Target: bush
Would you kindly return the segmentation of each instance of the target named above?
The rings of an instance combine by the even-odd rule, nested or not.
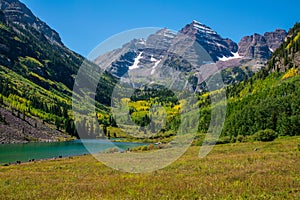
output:
[[[278,135],[274,130],[270,129],[265,129],[267,130],[261,130],[254,134],[254,140],[259,141],[268,142],[266,141],[271,141],[275,140],[278,136]]]
[[[243,142],[247,141],[245,137],[242,135],[238,135],[236,138],[237,141],[239,142]]]
[[[232,138],[229,136],[225,136],[220,138],[219,139],[217,143],[218,144],[225,144],[233,142]]]

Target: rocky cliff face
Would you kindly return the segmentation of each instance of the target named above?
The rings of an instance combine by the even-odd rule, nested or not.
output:
[[[149,74],[161,73],[162,69],[157,68],[161,64],[165,64],[174,67],[168,59],[166,63],[159,63],[160,60],[166,61],[164,58],[168,50],[179,37],[187,37],[193,42],[199,45],[206,51],[202,54],[207,54],[210,58],[205,60],[207,61],[202,63],[216,62],[218,67],[221,69],[245,66],[252,67],[253,71],[256,71],[260,69],[272,55],[273,51],[275,51],[284,40],[287,34],[286,31],[278,29],[274,32],[268,32],[263,35],[255,34],[251,36],[247,36],[242,39],[238,45],[228,38],[224,39],[215,31],[209,27],[196,21],[194,21],[187,25],[176,34],[166,29],[163,29],[154,34],[150,35],[146,40],[134,40],[129,43],[124,45],[122,48],[108,53],[96,59],[95,62],[117,77],[121,77],[129,71],[141,68],[146,68],[153,69],[148,72]],[[180,69],[181,71],[190,72],[198,71],[190,66],[176,61],[177,63],[176,70]]]
[[[187,25],[180,31],[176,34],[167,29],[163,29],[151,35],[145,40],[134,40],[127,44],[126,44],[121,48],[108,53],[95,59],[95,63],[118,77],[122,77],[126,73],[131,70],[135,70],[139,68],[149,68],[149,74],[161,73],[161,69],[158,68],[159,64],[164,64],[159,62],[164,60],[168,50],[181,37],[188,37],[191,42],[200,45],[204,52],[203,55],[203,63],[219,61],[221,58],[234,57],[238,50],[238,45],[230,39],[225,39],[223,38],[213,30],[207,26],[196,21],[191,22],[193,23]],[[166,60],[168,65],[174,67],[178,70],[188,72],[195,70],[189,65],[181,63],[176,66],[170,63],[170,60]],[[113,62],[106,62],[109,60]]]
[[[277,29],[273,32],[266,32],[264,35],[265,38],[268,46],[273,53],[277,48],[281,47],[280,46],[285,40],[287,36],[287,32],[285,30],[279,29]]]
[[[266,59],[268,59],[272,54],[272,53],[267,44],[267,42],[264,36],[257,34],[255,34],[251,36],[247,36],[243,38],[242,39],[239,44],[239,55],[249,58]]]
[[[173,38],[177,36],[167,29],[163,29],[149,36],[146,40],[142,39],[135,39],[124,45],[119,49],[114,50],[103,55],[95,59],[94,62],[102,68],[106,70],[112,74],[117,77],[121,77],[125,75],[129,71],[135,70],[136,71],[140,69],[144,70],[148,68],[148,73],[154,74],[154,69],[151,69],[157,67],[159,63],[166,54],[172,43]]]
[[[279,47],[282,42],[283,42],[287,35],[286,31],[278,29],[274,32],[268,32],[263,35],[257,34],[252,35],[250,36],[246,36],[240,41],[238,45],[239,47],[239,55],[240,55],[246,58],[260,59],[265,60],[269,59],[274,51]]]
[[[35,16],[33,14],[24,4],[17,0],[0,0],[0,8],[3,12],[7,20],[15,24],[17,24],[23,27],[23,28],[30,27],[34,28],[36,30],[41,33],[53,44],[59,45],[63,45],[60,37],[58,33],[52,29],[45,23]]]

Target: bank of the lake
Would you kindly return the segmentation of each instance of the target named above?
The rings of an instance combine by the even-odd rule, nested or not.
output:
[[[146,145],[142,143],[118,142],[109,142],[106,140],[97,139],[99,140],[78,140],[62,142],[56,142],[42,143],[36,142],[21,144],[0,144],[0,164],[4,164],[15,163],[18,161],[25,162],[32,160],[41,160],[55,158],[75,156],[78,156],[86,154],[91,154],[98,153],[111,148],[118,148],[122,151],[126,150],[133,147]]]

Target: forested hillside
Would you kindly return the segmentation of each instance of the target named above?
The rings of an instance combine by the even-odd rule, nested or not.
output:
[[[225,124],[222,132],[223,140],[231,141],[240,140],[246,140],[247,136],[253,135],[259,131],[269,129],[273,130],[279,135],[300,135],[300,87],[299,64],[299,57],[300,27],[298,22],[289,32],[289,38],[281,45],[279,49],[275,51],[266,68],[256,74],[252,77],[240,83],[234,84],[227,88],[228,103],[227,108],[227,112]],[[204,105],[201,109],[201,115],[202,121],[206,121],[210,119],[210,108]],[[204,133],[208,127],[207,123],[201,123],[199,129],[199,133]],[[203,95],[199,98],[204,99],[207,97]]]
[[[13,123],[5,123],[4,115],[1,111],[1,124],[2,130],[7,130],[1,132],[0,137],[4,142],[8,142],[6,135],[10,134],[13,139],[14,135],[18,135],[16,142],[20,141],[20,138],[30,138],[26,135],[32,135],[31,139],[36,140],[41,139],[31,134],[33,131],[25,128],[28,121],[24,119],[36,120],[37,123],[55,130],[68,133],[73,136],[77,136],[74,119],[71,111],[72,101],[71,101],[75,75],[83,62],[84,58],[63,45],[57,33],[33,15],[23,4],[16,0],[11,2],[2,0],[1,3],[8,5],[7,10],[0,10],[0,92],[1,106],[10,113],[9,119],[16,115],[24,121],[18,127]],[[114,79],[106,73],[100,81],[101,88],[105,88],[104,92],[100,88],[95,98],[99,101],[97,110],[100,123],[110,118],[109,110],[103,104],[109,105],[110,88],[113,88],[114,83]],[[86,64],[96,67],[91,62]],[[33,123],[30,127],[36,128]],[[83,123],[80,120],[75,123]],[[34,24],[29,23],[34,20]],[[84,125],[88,128],[88,123]],[[8,131],[11,129],[16,131]]]

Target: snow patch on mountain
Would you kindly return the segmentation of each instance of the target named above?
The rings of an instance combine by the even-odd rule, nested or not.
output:
[[[129,66],[129,70],[131,70],[139,68],[138,64],[140,63],[140,59],[144,58],[142,56],[143,51],[142,53],[141,51],[137,57],[136,57],[134,62],[132,66]]]
[[[199,22],[195,20],[194,20],[192,24],[193,24],[193,27],[201,32],[204,32],[208,34],[214,34],[212,35],[218,34],[210,28]]]
[[[175,37],[176,35],[168,31],[169,32],[165,32],[164,35],[164,37],[166,37],[170,39],[176,38]]]
[[[233,55],[234,56],[228,57],[223,56],[222,58],[219,58],[219,61],[226,61],[234,59],[243,58],[243,56],[240,56],[238,52],[235,53],[231,52]]]
[[[154,58],[152,54],[150,61],[152,62],[156,62],[158,60]]]
[[[156,60],[156,61],[153,67],[152,68],[151,75],[153,75],[154,74],[157,67],[161,61],[162,60]]]
[[[141,41],[140,39],[138,43],[144,45],[146,44],[146,41],[143,39],[141,39]]]

